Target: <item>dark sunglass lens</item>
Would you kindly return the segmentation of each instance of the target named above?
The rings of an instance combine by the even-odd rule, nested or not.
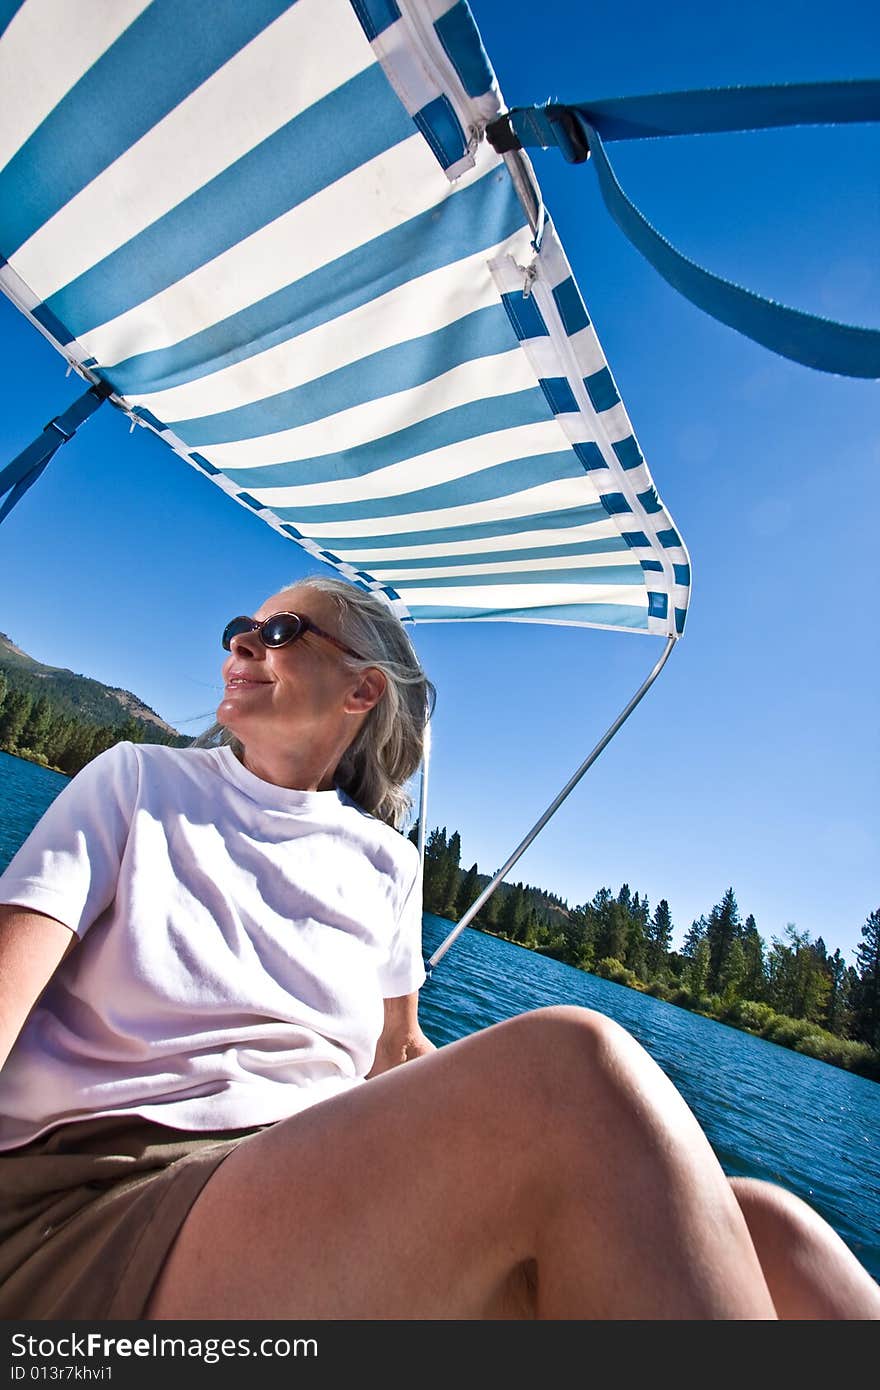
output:
[[[266,646],[275,647],[284,645],[292,641],[300,635],[303,625],[301,621],[295,614],[279,614],[270,618],[262,626],[261,631],[262,639]]]
[[[231,642],[235,637],[254,630],[254,625],[251,619],[244,617],[237,617],[230,621],[226,626],[223,632],[221,641],[224,649],[230,650]]]

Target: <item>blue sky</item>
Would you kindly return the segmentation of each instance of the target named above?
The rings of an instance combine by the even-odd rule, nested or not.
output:
[[[667,897],[679,935],[731,885],[767,941],[792,921],[851,957],[864,919],[880,902],[876,578],[880,412],[876,384],[831,378],[780,360],[708,319],[672,292],[623,240],[598,198],[590,166],[573,168],[549,152],[534,158],[539,180],[658,487],[692,554],[694,593],[687,631],[652,692],[512,874],[579,902],[626,880],[651,900]],[[225,621],[312,567],[307,558],[148,436],[106,406],[62,452],[2,528],[0,627],[36,657],[133,690],[179,728],[196,733],[208,722],[219,697],[220,633]],[[616,144],[609,151],[624,188],[661,232],[706,266],[791,305],[880,327],[880,130],[852,127]],[[654,664],[663,644],[647,636],[502,624],[418,626],[415,641],[438,688],[430,820],[462,831],[463,862],[493,871],[550,801]],[[880,21],[869,4],[742,3],[654,5],[545,0],[540,8],[471,0],[508,104],[718,85],[876,76]],[[3,361],[0,455],[5,462],[82,389],[49,345],[4,301],[0,306]]]

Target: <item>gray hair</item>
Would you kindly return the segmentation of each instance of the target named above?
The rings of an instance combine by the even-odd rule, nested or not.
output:
[[[331,596],[339,616],[338,636],[361,656],[340,657],[351,670],[380,669],[388,682],[383,696],[369,712],[352,744],[346,750],[335,772],[335,784],[367,812],[399,829],[403,825],[412,802],[405,785],[422,761],[426,725],[432,711],[436,693],[427,677],[403,625],[383,598],[334,577],[311,574],[278,592],[293,588],[310,588]],[[229,745],[238,753],[243,752],[241,742],[220,724],[215,724],[193,742],[195,747]]]

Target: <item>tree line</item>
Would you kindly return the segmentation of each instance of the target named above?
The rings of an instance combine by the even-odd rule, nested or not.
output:
[[[121,721],[112,725],[78,717],[64,702],[33,686],[27,678],[17,678],[13,684],[6,672],[0,671],[0,750],[29,760],[72,776],[96,756],[120,741],[165,743],[179,745],[188,741],[169,734],[159,727],[125,715],[120,706]]]
[[[624,883],[616,894],[603,886],[590,901],[572,908],[557,896],[525,883],[501,884],[476,917],[472,925],[574,966],[760,1035],[826,1061],[880,1079],[880,907],[865,919],[854,964],[847,964],[839,949],[829,952],[821,936],[814,941],[792,923],[766,943],[751,913],[743,921],[732,886],[711,911],[691,923],[680,951],[671,949],[674,927],[668,902],[662,898],[652,912],[648,899]],[[474,863],[468,870],[461,869],[461,835],[436,826],[427,838],[424,873],[424,910],[457,922],[490,880]],[[416,842],[418,826],[409,835]]]

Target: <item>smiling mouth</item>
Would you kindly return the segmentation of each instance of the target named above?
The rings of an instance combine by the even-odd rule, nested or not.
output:
[[[272,682],[247,678],[243,677],[234,677],[226,681],[226,689],[245,688],[267,684]]]

